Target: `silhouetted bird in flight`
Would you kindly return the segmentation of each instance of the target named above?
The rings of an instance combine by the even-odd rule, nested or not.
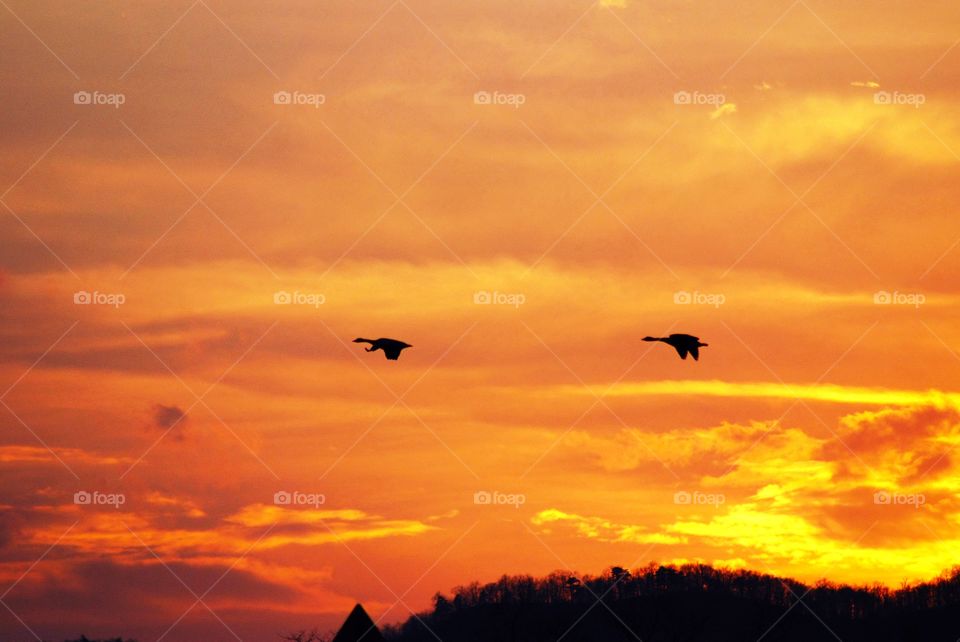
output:
[[[363,338],[357,338],[352,342],[359,343],[368,343],[372,346],[366,349],[367,352],[372,352],[378,350],[383,350],[387,359],[392,360],[396,360],[399,358],[401,351],[412,346],[402,341],[388,338],[379,338],[374,340]]]
[[[686,334],[672,334],[667,337],[655,337],[647,336],[642,340],[650,342],[657,341],[663,342],[674,347],[677,351],[681,359],[686,359],[688,353],[692,355],[695,361],[699,359],[699,348],[709,345],[701,342],[698,337]]]

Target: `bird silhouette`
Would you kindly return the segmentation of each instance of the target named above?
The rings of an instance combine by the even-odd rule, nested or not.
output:
[[[412,346],[402,341],[388,338],[379,338],[374,340],[363,338],[357,338],[352,341],[358,343],[369,343],[372,347],[364,349],[368,352],[372,352],[378,350],[383,350],[388,360],[396,360],[399,358],[401,351]]]
[[[686,334],[678,334],[674,333],[666,337],[655,337],[647,336],[642,340],[647,342],[659,341],[670,345],[676,349],[681,359],[686,359],[688,353],[692,355],[695,361],[699,359],[699,348],[708,346],[708,344],[700,342],[699,337]]]

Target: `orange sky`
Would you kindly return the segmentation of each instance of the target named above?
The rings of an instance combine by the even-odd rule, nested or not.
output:
[[[292,2],[270,7],[247,1],[64,2],[0,2],[0,240],[0,636],[5,640],[110,635],[169,640],[273,639],[277,631],[337,625],[357,599],[386,623],[427,607],[431,594],[477,578],[697,560],[814,580],[887,583],[926,579],[953,565],[958,548],[960,401],[957,181],[960,139],[956,2],[887,2],[872,8],[817,1],[685,2],[606,0],[599,2]],[[697,364],[641,337],[691,331],[710,344]],[[395,363],[349,342],[355,336],[394,336],[415,345]],[[277,506],[281,491],[324,495],[322,506]],[[78,491],[123,495],[121,506],[74,504]],[[475,504],[475,492],[523,495],[520,506]],[[277,91],[288,91],[304,104],[275,104]],[[296,294],[299,304],[275,305],[277,292]],[[477,292],[497,292],[495,304],[475,304]],[[89,306],[73,303],[80,291],[99,295]],[[496,105],[475,103],[475,92],[490,92]]]

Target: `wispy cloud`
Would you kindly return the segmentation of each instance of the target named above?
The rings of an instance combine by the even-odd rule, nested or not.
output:
[[[830,384],[794,384],[758,381],[752,382],[740,382],[713,380],[661,380],[653,381],[616,383],[611,386],[557,386],[544,390],[543,394],[563,396],[603,394],[614,397],[672,396],[676,395],[685,396],[697,395],[736,398],[767,398],[791,400],[805,400],[852,405],[903,406],[931,405],[939,407],[960,407],[960,393],[936,390],[913,390],[876,388]]]

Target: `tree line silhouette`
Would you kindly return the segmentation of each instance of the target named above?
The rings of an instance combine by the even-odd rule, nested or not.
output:
[[[506,642],[612,642],[627,641],[658,642],[811,641],[876,642],[916,640],[954,642],[960,637],[960,565],[932,581],[903,585],[895,590],[882,585],[850,586],[822,580],[812,585],[755,571],[715,568],[705,564],[665,565],[653,564],[631,571],[617,565],[597,576],[555,572],[539,579],[529,575],[505,575],[495,582],[457,586],[449,596],[438,593],[433,598],[433,610],[410,617],[404,624],[385,627],[385,638],[394,642],[435,642],[438,636],[445,642],[476,642],[496,640]]]

